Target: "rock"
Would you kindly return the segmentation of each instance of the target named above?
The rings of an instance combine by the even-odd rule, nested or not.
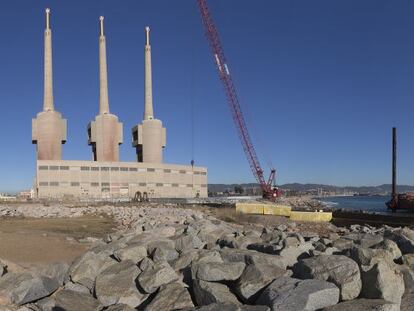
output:
[[[117,303],[122,303],[134,308],[138,306],[147,299],[148,295],[140,293],[136,285],[135,281],[141,271],[132,260],[126,260],[121,262],[113,264],[100,273],[96,278],[95,293],[97,298],[103,306],[108,306]]]
[[[341,300],[352,300],[359,296],[362,286],[359,266],[356,262],[346,256],[338,255],[321,255],[319,256],[301,260],[294,266],[294,276],[303,279],[315,279],[322,280],[334,283],[340,290],[340,296]]]
[[[399,266],[396,266],[396,269],[401,272],[404,281],[405,293],[409,293],[414,292],[414,271],[407,266],[403,265]]]
[[[395,259],[393,260],[400,258],[402,255],[401,251],[398,247],[397,243],[393,241],[388,239],[384,239],[383,241],[371,247],[374,249],[382,249],[388,251],[391,255],[392,259]]]
[[[172,268],[176,271],[179,271],[190,266],[193,261],[194,260],[198,258],[198,252],[196,251],[191,251],[189,252],[183,253],[179,258],[171,263]]]
[[[167,261],[167,262],[171,262],[179,258],[179,253],[173,248],[165,246],[161,247],[157,247],[151,254],[152,258],[155,263]]]
[[[123,248],[116,250],[113,255],[118,261],[131,260],[136,263],[140,262],[143,259],[147,257],[147,249],[145,245],[139,244],[131,244]]]
[[[401,303],[401,311],[412,311],[412,310],[414,303],[414,293],[410,293],[403,296]]]
[[[7,266],[2,264],[0,261],[0,277],[4,275],[7,271]]]
[[[404,264],[411,268],[414,272],[414,254],[407,254],[402,256],[402,260],[403,264]]]
[[[220,252],[215,250],[211,251],[200,250],[198,253],[198,258],[196,262],[199,263],[205,263],[212,262],[223,263],[223,260]]]
[[[285,263],[285,265],[290,267],[294,265],[298,260],[299,259],[305,257],[309,257],[309,251],[314,249],[314,247],[311,242],[307,242],[295,247],[287,247],[280,251],[279,255],[280,255]]]
[[[90,290],[86,287],[80,284],[74,283],[70,281],[66,283],[63,288],[67,290],[75,291],[76,292],[86,294],[91,294]]]
[[[144,271],[138,276],[138,280],[139,284],[143,290],[147,293],[153,293],[161,286],[176,281],[180,278],[171,267],[166,263],[159,263],[155,264],[153,268],[148,269]]]
[[[55,263],[49,264],[37,270],[36,273],[39,275],[45,276],[56,280],[59,284],[61,286],[63,285],[69,266],[66,262],[57,262],[59,263]]]
[[[81,284],[92,290],[94,286],[94,282],[96,277],[100,272],[116,262],[116,261],[112,259],[106,254],[97,254],[91,251],[86,253],[82,256],[77,259],[71,266],[68,271],[70,278],[73,282]]]
[[[54,295],[54,306],[52,309],[53,311],[57,310],[72,311],[98,311],[102,309],[102,305],[100,304],[98,300],[94,299],[92,296],[71,291],[67,290],[63,290],[58,292]]]
[[[155,297],[151,302],[145,309],[147,311],[172,310],[187,308],[194,306],[190,295],[187,289],[178,283],[171,283],[166,285],[161,286],[159,291]]]
[[[269,306],[272,310],[295,311],[299,310],[310,311],[321,309],[337,304],[339,300],[339,289],[334,284],[319,280],[302,280],[286,277],[281,277],[272,282],[262,293],[256,303]]]
[[[108,307],[105,311],[134,311],[137,309],[132,308],[129,306],[125,304],[116,304]]]
[[[214,304],[210,304],[207,306],[203,306],[199,308],[187,309],[186,310],[186,311],[190,310],[205,311],[270,311],[270,308],[266,306],[253,305],[241,305],[217,303],[212,303]]]
[[[348,240],[341,238],[340,238],[333,241],[332,246],[336,248],[341,251],[352,248],[354,245],[354,244],[353,240]]]
[[[15,273],[8,273],[0,279],[0,305],[6,303],[12,303],[18,305],[22,305],[26,303],[38,300],[51,294],[60,286],[57,280],[42,276],[34,275],[27,273],[23,273],[19,274]]]
[[[210,262],[208,263],[197,263],[192,266],[191,274],[193,279],[198,279],[206,281],[233,281],[238,279],[242,274],[245,267],[245,264],[241,262],[231,263],[220,263]]]
[[[178,252],[182,252],[189,249],[199,249],[203,247],[205,243],[201,241],[199,237],[195,235],[188,234],[185,234],[181,235],[175,239],[174,238],[175,244],[175,248]]]
[[[246,265],[251,264],[267,264],[274,265],[282,269],[286,269],[286,265],[285,261],[281,256],[262,253],[256,251],[250,250],[227,249],[223,249],[220,253],[222,258],[224,262],[228,263],[237,262],[244,262]]]
[[[384,299],[391,302],[400,303],[402,295],[403,295],[405,290],[403,276],[391,263],[386,260],[379,260],[378,262],[371,266],[361,268],[362,288],[361,297],[373,299]]]
[[[400,305],[395,303],[390,302],[380,299],[355,299],[355,300],[343,302],[333,306],[324,309],[324,311],[400,311]]]
[[[388,251],[384,249],[379,249],[363,248],[358,246],[354,246],[350,251],[350,257],[360,265],[370,266],[379,260],[385,259],[390,262],[394,261],[393,260],[393,255]]]
[[[387,230],[384,233],[384,237],[392,240],[396,242],[402,253],[403,254],[409,254],[414,253],[414,231],[410,229],[406,226],[405,228],[393,231]]]
[[[239,305],[240,303],[235,296],[231,293],[229,289],[226,285],[218,283],[208,282],[201,280],[194,280],[193,285],[194,296],[198,306],[208,305],[214,303],[226,303]]]
[[[291,271],[287,271],[276,266],[272,265],[263,265],[251,264],[246,267],[240,278],[237,283],[235,290],[239,297],[243,298],[244,302],[254,302],[255,295],[257,294],[275,279],[284,276],[290,276]]]
[[[152,269],[155,265],[155,264],[151,259],[146,257],[146,258],[143,259],[139,264],[139,268],[143,271],[150,269]]]

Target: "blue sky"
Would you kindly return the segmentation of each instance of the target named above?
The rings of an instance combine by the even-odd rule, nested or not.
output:
[[[414,18],[414,1],[360,0],[335,1],[329,0],[270,1],[210,0],[209,4],[220,33],[226,55],[262,165],[267,171],[269,162],[278,169],[278,182],[312,182],[342,185],[373,185],[390,182],[390,145],[391,127],[395,125],[399,131],[399,183],[414,184],[414,121]],[[12,0],[0,2],[0,101],[2,116],[0,135],[3,146],[0,156],[0,190],[10,191],[30,187],[33,181],[35,166],[35,146],[31,145],[31,120],[42,107],[43,85],[43,49],[44,7],[52,7],[54,86],[55,107],[68,121],[68,140],[63,149],[63,159],[91,159],[91,151],[87,143],[86,125],[98,112],[98,17],[104,14],[106,26],[110,108],[124,124],[124,143],[121,147],[121,160],[132,161],[136,158],[131,143],[130,128],[141,120],[143,111],[144,26],[149,25],[152,30],[154,105],[156,117],[162,120],[167,129],[167,146],[164,153],[166,162],[189,164],[194,154],[196,164],[208,167],[210,183],[251,182],[253,178],[239,142],[203,31],[195,0],[50,1]],[[192,120],[194,120],[194,146],[192,142]]]

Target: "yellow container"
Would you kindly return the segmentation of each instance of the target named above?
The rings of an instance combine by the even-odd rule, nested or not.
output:
[[[236,203],[236,212],[238,212],[246,214],[263,214],[263,208],[264,204],[245,203]]]
[[[323,222],[328,222],[332,220],[332,212],[302,212],[292,211],[290,215],[290,219],[294,221],[304,221]]]
[[[264,205],[263,208],[263,214],[268,215],[284,216],[289,217],[291,213],[291,208],[290,206],[278,205],[272,205],[268,204],[270,205]]]

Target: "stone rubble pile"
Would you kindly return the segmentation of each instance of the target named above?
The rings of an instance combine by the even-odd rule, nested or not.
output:
[[[298,232],[296,226],[290,224],[273,227],[262,227],[227,223],[193,210],[170,208],[147,208],[137,209],[140,217],[126,208],[116,213],[130,216],[129,228],[110,235],[95,243],[93,247],[70,265],[59,263],[34,271],[14,271],[5,264],[0,264],[0,310],[39,311],[63,310],[70,311],[106,310],[111,311],[145,310],[152,311],[166,310],[253,311],[279,310],[288,311],[312,310],[347,311],[377,310],[396,311],[414,310],[414,231],[408,228],[393,228],[385,226],[377,229],[368,226],[334,227],[334,231],[321,236],[315,233]]]

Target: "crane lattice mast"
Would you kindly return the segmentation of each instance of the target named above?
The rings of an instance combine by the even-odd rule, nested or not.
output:
[[[208,8],[206,0],[197,0],[205,30],[205,33],[212,51],[218,71],[219,77],[223,84],[232,116],[237,129],[238,135],[252,171],[263,192],[263,196],[267,198],[273,198],[278,196],[278,192],[272,190],[272,184],[275,177],[275,170],[272,168],[268,181],[265,180],[262,169],[250,137],[241,108],[234,83],[230,73],[227,61],[223,51],[218,32],[216,28]]]

